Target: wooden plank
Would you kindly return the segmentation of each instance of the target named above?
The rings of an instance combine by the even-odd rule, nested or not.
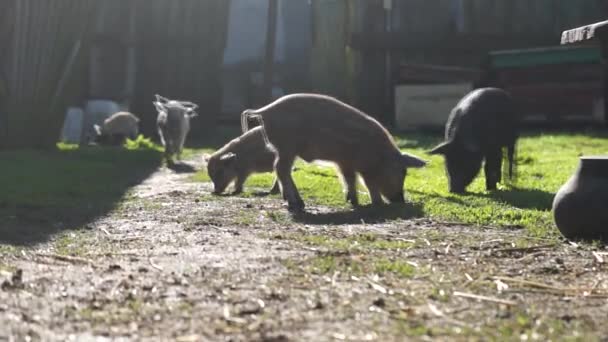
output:
[[[557,49],[553,47],[546,49],[533,49],[502,51],[492,52],[489,54],[491,66],[495,68],[514,68],[521,67],[526,68],[554,64],[562,65],[567,64],[595,64],[600,63],[602,58],[600,49],[595,47],[575,47],[577,48],[559,46]]]
[[[438,65],[414,64],[402,63],[399,67],[399,82],[410,82],[414,81],[425,82],[431,82],[435,83],[440,82],[472,82],[479,78],[481,71],[478,69]]]
[[[554,65],[531,68],[503,69],[495,70],[497,76],[502,82],[519,84],[524,83],[535,83],[540,80],[544,81],[557,82],[574,81],[578,80],[583,81],[596,81],[601,79],[603,70],[602,66],[598,64],[589,64],[587,65]]]
[[[582,82],[572,82],[570,83],[541,83],[529,85],[521,85],[517,86],[505,85],[503,87],[511,92],[513,96],[520,97],[518,96],[529,97],[539,99],[544,98],[555,102],[559,102],[563,101],[567,102],[571,99],[582,97],[598,97],[602,95],[603,87],[602,82],[590,82],[586,83]]]
[[[385,50],[418,51],[446,53],[450,51],[486,51],[500,49],[521,48],[550,45],[557,42],[556,37],[545,35],[513,35],[507,34],[503,35],[499,34],[492,35],[488,34],[438,34],[430,33],[414,35],[398,32],[387,33],[379,32],[365,32],[363,33],[354,33],[350,35],[348,44],[351,48],[359,50]]]

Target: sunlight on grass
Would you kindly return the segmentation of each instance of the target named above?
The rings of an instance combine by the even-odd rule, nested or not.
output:
[[[425,154],[442,139],[440,135],[400,134],[396,136],[397,144],[405,151],[412,153],[431,162],[425,169],[409,169],[405,184],[406,193],[411,201],[422,205],[425,216],[448,221],[456,221],[470,224],[499,226],[522,227],[528,230],[533,235],[541,237],[554,237],[558,234],[555,228],[550,210],[555,192],[574,172],[578,164],[579,156],[605,154],[608,149],[608,136],[591,132],[590,134],[576,133],[549,133],[541,134],[531,133],[523,134],[519,141],[517,157],[517,178],[514,183],[504,181],[499,185],[501,190],[496,192],[489,192],[485,190],[483,170],[468,188],[469,193],[462,195],[450,194],[447,190],[447,179],[445,174],[443,157]],[[332,168],[297,161],[295,166],[294,179],[305,201],[340,208],[350,207],[345,201],[340,182]],[[254,188],[270,189],[274,176],[270,173],[251,175],[246,184],[246,191],[250,191]],[[369,198],[364,186],[359,186],[360,200],[361,204],[369,204]],[[210,181],[204,169],[193,177],[198,181]]]
[[[345,201],[345,196],[342,192],[341,184],[333,168],[311,164],[298,160],[295,164],[293,176],[294,180],[297,185],[301,195],[306,199],[315,203],[334,207],[345,208],[349,206]],[[242,196],[247,196],[253,188],[261,189],[267,192],[272,186],[274,178],[274,173],[258,173],[250,176],[245,185],[245,192]],[[205,182],[211,181],[205,169],[200,171],[191,178],[196,181]],[[370,204],[369,197],[366,193],[360,193],[360,200],[361,204]],[[362,186],[359,191],[365,190]],[[276,195],[277,198],[281,196]]]
[[[309,266],[309,270],[318,274],[325,274],[339,272],[357,276],[373,273],[380,275],[393,274],[398,277],[403,278],[409,278],[415,275],[416,271],[415,267],[403,261],[397,260],[390,260],[384,257],[380,257],[357,255],[336,256],[332,255],[326,256],[317,256],[305,261]]]

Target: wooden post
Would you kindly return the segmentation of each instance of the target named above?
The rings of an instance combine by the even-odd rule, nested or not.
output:
[[[562,32],[561,40],[561,44],[578,44],[594,40],[596,45],[598,43],[601,53],[601,61],[603,70],[602,74],[603,92],[602,90],[604,109],[604,125],[608,127],[608,20],[606,21],[600,22],[568,30]],[[608,1],[603,0],[602,5],[608,4]]]
[[[274,60],[276,40],[278,3],[278,0],[268,0],[268,12],[267,21],[266,42],[264,66],[263,81],[263,101],[268,104],[272,98],[272,93],[274,69]]]
[[[605,119],[604,125],[608,127],[608,37],[600,36],[598,38],[600,43],[600,47],[602,55],[603,80],[603,93],[604,115],[604,121]]]
[[[126,74],[123,97],[121,100],[121,104],[126,107],[126,110],[133,110],[130,108],[133,101],[135,87],[137,63],[136,65],[136,47],[135,43],[136,39],[136,25],[135,21],[136,17],[136,2],[132,1],[129,7],[129,13],[128,34],[127,43]]]
[[[604,108],[604,126],[608,126],[608,34],[601,32],[597,32],[595,38],[599,46],[601,54],[601,62],[603,71],[602,74],[602,80],[603,88],[602,90],[603,98],[602,100]]]

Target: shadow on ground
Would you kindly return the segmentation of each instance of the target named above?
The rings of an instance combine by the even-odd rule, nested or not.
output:
[[[470,204],[467,201],[467,196],[491,199],[496,202],[505,203],[516,208],[523,209],[550,210],[552,206],[552,202],[555,195],[554,193],[544,191],[536,189],[527,189],[512,187],[510,189],[479,193],[471,192],[466,192],[462,195],[444,194],[431,194],[425,193],[415,190],[408,190],[412,193],[435,198],[439,198],[459,205],[466,206]]]
[[[294,221],[307,224],[318,225],[336,225],[349,224],[372,223],[379,223],[401,219],[408,219],[421,217],[425,216],[421,204],[407,202],[402,204],[393,204],[382,206],[362,206],[356,209],[350,209],[341,211],[323,212],[306,212],[293,214]]]
[[[167,163],[167,168],[178,174],[187,173],[195,173],[198,171],[194,166],[184,162],[176,162],[172,163]]]
[[[3,162],[0,174],[0,244],[30,245],[46,241],[53,235],[65,230],[84,228],[98,217],[106,214],[117,206],[130,188],[142,182],[161,166],[161,157],[159,152],[152,150],[128,150],[116,148],[89,147],[80,149],[50,151],[40,151],[24,150],[0,152],[0,158]]]
[[[506,190],[495,191],[488,193],[471,193],[471,195],[492,199],[498,202],[505,203],[517,208],[524,209],[547,210],[551,209],[554,195],[556,194],[536,189],[526,189],[514,187]]]

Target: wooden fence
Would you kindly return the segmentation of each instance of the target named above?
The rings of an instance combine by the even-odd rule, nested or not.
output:
[[[98,1],[90,0],[58,0],[52,1],[20,0],[3,2],[3,39],[2,46],[5,54],[2,58],[3,82],[6,93],[0,106],[0,147],[36,146],[40,147],[53,145],[57,140],[62,125],[65,105],[68,99],[78,92],[81,87],[74,87],[74,79],[82,75],[84,38]]]
[[[607,14],[604,0],[393,0],[390,16],[383,10],[384,0],[348,0],[355,8],[356,15],[351,18],[348,41],[346,45],[356,50],[356,55],[359,61],[353,75],[347,77],[356,79],[357,93],[351,101],[389,124],[392,117],[391,86],[393,75],[397,75],[399,62],[478,67],[487,53],[491,50],[559,45],[560,31],[588,23],[603,20]],[[391,30],[387,33],[385,27],[389,17]],[[390,73],[386,69],[386,61],[390,61]]]
[[[225,44],[230,0],[51,0],[5,0],[0,3],[0,147],[33,146],[52,146],[58,137],[67,105],[82,105],[80,101],[92,97],[127,98],[133,111],[142,118],[142,130],[149,134],[153,131],[155,112],[150,102],[156,92],[171,98],[187,99],[201,104],[201,116],[192,123],[202,129],[219,114],[221,101],[220,73]],[[603,19],[606,13],[603,0],[393,0],[393,11],[389,18],[383,8],[384,0],[311,0],[314,42],[311,53],[311,80],[313,90],[334,95],[358,106],[376,117],[390,117],[390,83],[400,61],[477,66],[488,49],[557,44],[561,30]],[[96,73],[90,69],[90,51],[97,51],[109,65]],[[384,33],[388,18],[393,32]]]
[[[194,101],[201,106],[201,117],[193,121],[194,126],[205,126],[206,118],[212,119],[219,111],[221,96],[219,82],[230,0],[182,0],[178,1],[156,0],[8,0],[0,2],[0,121],[0,148],[30,146],[42,147],[54,145],[58,139],[67,105],[83,105],[85,100],[91,98],[106,98],[130,102],[132,110],[141,116],[143,132],[152,133],[156,114],[151,103],[154,94]]]
[[[157,115],[150,104],[156,92],[170,98],[186,99],[200,105],[199,113],[201,116],[191,122],[195,130],[203,129],[219,115],[221,104],[221,88],[220,84],[221,68],[225,46],[230,0],[183,0],[177,1],[155,0],[138,0],[136,23],[137,29],[137,69],[133,109],[142,116],[142,131],[151,133]]]

